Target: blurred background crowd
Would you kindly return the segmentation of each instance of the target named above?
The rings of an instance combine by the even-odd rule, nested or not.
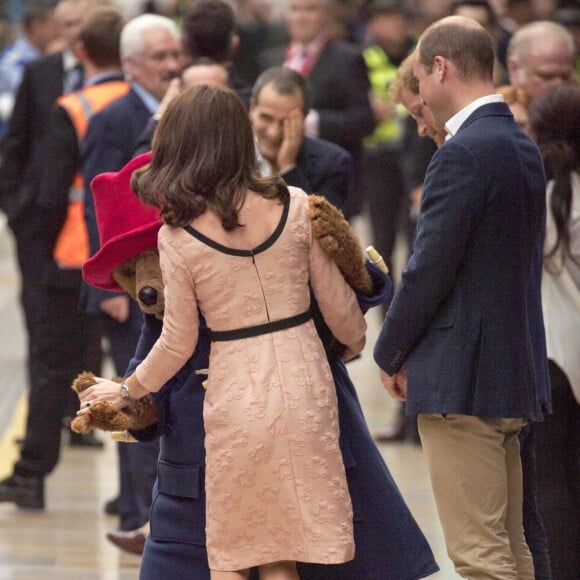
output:
[[[411,249],[425,171],[439,137],[413,87],[408,60],[420,33],[431,23],[452,13],[474,18],[491,34],[496,46],[496,84],[524,129],[529,129],[526,109],[541,93],[561,84],[575,84],[580,76],[580,3],[574,0],[234,0],[224,12],[221,0],[27,0],[0,0],[0,204],[15,237],[22,282],[22,302],[29,338],[29,418],[21,455],[10,477],[0,483],[0,501],[12,501],[20,507],[44,509],[44,478],[57,464],[63,418],[72,415],[79,403],[71,398],[67,387],[79,371],[90,368],[100,375],[101,344],[114,361],[117,374],[124,375],[139,338],[142,313],[126,295],[92,294],[82,285],[78,262],[63,268],[56,256],[73,185],[85,190],[90,255],[99,249],[89,182],[98,173],[119,170],[137,153],[148,149],[154,126],[176,86],[172,79],[197,74],[232,87],[248,106],[264,171],[278,171],[290,184],[328,197],[352,220],[361,215],[368,222],[372,240],[396,279],[405,259],[394,260],[396,246],[405,256]],[[153,443],[120,450],[120,493],[105,509],[120,516],[119,530],[108,538],[121,547],[142,552],[141,529],[147,522],[159,448]],[[556,529],[565,518],[573,525],[550,535],[563,541],[557,561],[576,574],[580,565],[567,563],[570,545],[578,545],[578,519],[570,518],[572,508],[563,503],[561,511],[551,509],[548,524]],[[574,448],[555,454],[554,440],[568,441],[566,433],[559,430],[544,450],[543,471],[550,472],[549,458],[576,465],[574,472],[553,480],[554,489],[564,480],[578,500],[578,434]],[[70,101],[60,97],[76,90],[108,83],[108,94],[99,98],[84,128]],[[571,375],[555,364],[552,386],[562,383],[562,399],[553,409],[560,430],[564,413],[575,410],[566,424],[573,426],[579,409],[570,389]],[[418,441],[415,421],[401,410],[398,421],[375,436],[378,442]],[[111,16],[105,33],[96,25],[83,29],[84,19],[94,4],[114,5],[124,16],[123,23]],[[564,240],[564,253],[577,251],[577,232],[565,228],[575,210],[570,195],[559,223],[556,247]],[[119,47],[121,29],[147,13],[165,18],[133,27]],[[103,445],[96,436],[76,438],[69,434],[72,443],[98,448]],[[283,65],[299,73],[295,78],[272,68]],[[570,171],[579,170],[576,156]],[[555,496],[544,495],[547,505]]]

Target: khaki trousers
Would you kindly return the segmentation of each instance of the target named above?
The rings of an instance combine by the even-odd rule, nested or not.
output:
[[[418,415],[418,425],[424,453],[429,471],[437,509],[444,535],[448,554],[460,576],[472,580],[534,580],[534,571],[532,558],[524,537],[522,518],[522,477],[518,434],[525,421],[521,419],[498,419],[449,414],[445,416],[440,415]]]

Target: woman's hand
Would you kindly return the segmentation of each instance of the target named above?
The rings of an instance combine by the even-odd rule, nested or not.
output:
[[[122,398],[120,392],[120,384],[112,380],[96,377],[96,384],[78,394],[80,400],[81,408],[76,415],[82,415],[90,412],[90,407],[93,403],[106,401],[112,404],[115,410],[120,410],[131,402]]]

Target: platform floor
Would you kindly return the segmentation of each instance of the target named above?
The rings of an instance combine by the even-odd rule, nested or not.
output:
[[[123,553],[105,540],[105,530],[115,527],[116,519],[103,514],[103,504],[117,492],[117,474],[115,444],[107,439],[104,450],[70,448],[63,443],[61,462],[47,480],[46,511],[39,514],[19,510],[9,504],[0,504],[0,580],[134,580],[138,578],[139,557]],[[0,216],[0,380],[0,479],[9,474],[19,449],[14,440],[23,434],[26,406],[24,365],[25,338],[18,298],[18,277],[14,260],[12,239]],[[457,577],[446,555],[421,448],[410,443],[381,445],[380,449],[411,510],[429,541],[441,568],[440,572],[430,577],[436,580],[453,580]],[[376,367],[372,360],[371,351],[381,321],[379,311],[371,311],[367,316],[369,329],[366,348],[362,358],[349,364],[349,370],[357,389],[371,432],[380,431],[392,418],[397,408],[380,385]],[[355,226],[364,243],[366,229],[362,222]]]

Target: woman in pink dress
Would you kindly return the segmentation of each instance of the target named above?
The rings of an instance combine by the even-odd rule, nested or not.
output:
[[[345,359],[360,353],[364,345],[366,324],[354,294],[331,259],[325,255],[312,234],[306,193],[288,186],[278,177],[262,178],[257,174],[253,136],[247,113],[237,97],[230,90],[201,85],[184,92],[172,102],[155,133],[152,164],[133,177],[133,185],[142,200],[158,208],[165,224],[160,230],[158,242],[165,287],[165,309],[162,334],[148,356],[122,386],[104,379],[83,393],[82,405],[106,398],[119,408],[159,388],[191,357],[197,341],[199,310],[203,313],[211,332],[212,341],[204,416],[206,435],[207,550],[213,580],[247,578],[251,566],[259,566],[262,579],[298,579],[295,562],[338,564],[354,558],[352,508],[339,447],[338,411],[332,374],[310,313],[311,289],[334,336],[346,346]]]

